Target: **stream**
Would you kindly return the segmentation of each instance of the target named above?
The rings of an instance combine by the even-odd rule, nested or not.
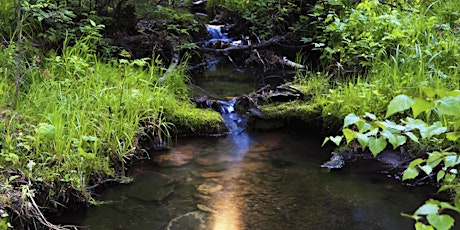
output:
[[[379,172],[379,162],[371,160],[347,164],[344,168],[330,171],[319,166],[329,159],[331,149],[321,147],[323,139],[314,129],[306,127],[287,128],[269,132],[245,132],[244,120],[231,111],[231,105],[222,116],[231,132],[227,135],[219,137],[200,137],[178,138],[171,150],[162,155],[137,162],[129,168],[129,176],[135,179],[133,183],[114,186],[101,192],[96,198],[104,204],[65,213],[51,220],[56,224],[73,224],[84,228],[98,230],[127,229],[147,230],[168,229],[250,230],[255,229],[267,230],[290,229],[413,229],[413,220],[401,216],[401,213],[413,213],[435,190],[427,187],[407,187]],[[223,99],[227,96],[236,96],[253,91],[256,84],[254,80],[248,80],[248,76],[234,71],[231,65],[217,66],[217,61],[209,63],[209,70],[201,75],[202,79],[195,79],[200,90],[205,91],[217,98]],[[216,34],[222,38],[222,33],[210,32]]]
[[[273,132],[257,133],[240,132],[217,138],[180,138],[173,149],[164,155],[137,163],[131,167],[130,173],[135,183],[115,186],[101,193],[98,199],[107,203],[59,216],[59,223],[73,224],[99,230],[120,229],[207,229],[213,230],[276,229],[413,229],[413,220],[400,216],[401,212],[411,213],[429,196],[429,189],[420,187],[406,187],[382,174],[375,172],[376,162],[370,161],[360,165],[351,164],[341,170],[329,171],[319,166],[329,158],[329,151],[320,147],[322,139],[312,131],[308,132],[295,132],[287,130]]]

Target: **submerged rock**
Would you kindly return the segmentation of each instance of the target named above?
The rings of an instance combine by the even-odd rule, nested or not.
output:
[[[339,154],[335,153],[332,153],[332,156],[329,161],[328,161],[321,165],[321,167],[330,169],[334,169],[341,168],[343,167],[345,162],[343,156]]]
[[[199,185],[197,189],[199,193],[207,195],[215,193],[223,189],[223,187],[222,185],[210,182],[207,182],[200,185]]]
[[[130,187],[125,191],[131,197],[146,201],[157,201],[159,202],[163,200],[167,197],[171,195],[175,190],[175,183],[174,185],[175,180],[165,175],[157,173],[151,173],[153,174],[144,175],[141,177],[135,179],[139,181],[136,183],[126,185]],[[147,181],[150,183],[143,183],[140,181]]]
[[[165,229],[168,230],[205,230],[206,228],[204,219],[205,215],[203,212],[199,211],[193,211],[195,212],[190,212],[180,216],[176,217],[169,222]]]

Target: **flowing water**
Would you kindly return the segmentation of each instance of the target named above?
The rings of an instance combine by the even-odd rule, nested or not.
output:
[[[350,165],[340,170],[330,172],[318,166],[329,158],[328,150],[320,147],[322,139],[313,132],[282,131],[257,133],[236,132],[225,137],[213,138],[184,138],[178,140],[175,147],[167,154],[135,164],[131,169],[130,174],[135,179],[133,184],[119,185],[104,191],[98,199],[108,202],[107,204],[88,208],[59,218],[60,223],[71,223],[100,230],[119,229],[206,229],[214,230],[269,229],[412,229],[413,221],[401,216],[401,212],[411,213],[426,199],[428,194],[426,189],[403,186],[382,174]]]
[[[246,132],[244,128],[245,120],[233,113],[230,105],[223,117],[232,132],[222,137],[194,138],[179,138],[169,152],[151,159],[138,162],[130,167],[129,175],[134,178],[134,183],[114,186],[102,192],[97,198],[105,204],[71,212],[55,218],[53,223],[72,224],[97,230],[127,229],[147,230],[168,229],[250,230],[319,229],[413,229],[413,220],[401,216],[402,212],[411,213],[427,199],[433,189],[418,187],[405,187],[398,182],[378,172],[378,167],[375,161],[358,162],[354,164],[348,164],[342,169],[329,171],[320,167],[330,156],[331,149],[321,148],[322,138],[313,129],[296,127],[297,132],[293,128],[269,132]],[[226,71],[221,68],[217,72],[213,62],[211,72],[203,73],[202,79],[197,82],[201,90],[217,98],[227,96],[236,96],[254,89],[254,80],[248,80],[248,75]],[[213,36],[222,39],[228,39],[215,27],[210,32]],[[237,78],[246,79],[238,83]]]

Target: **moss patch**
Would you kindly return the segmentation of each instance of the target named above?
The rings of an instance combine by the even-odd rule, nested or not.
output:
[[[319,117],[321,117],[321,112],[317,105],[313,105],[305,102],[295,101],[283,103],[274,103],[261,106],[261,112],[269,119],[298,119],[307,123],[317,122]]]
[[[195,108],[191,105],[189,106],[187,105],[170,112],[167,116],[169,121],[173,123],[176,127],[177,135],[181,136],[190,135],[207,135],[220,134],[225,133],[227,129],[221,115],[217,112],[210,109],[201,109]]]

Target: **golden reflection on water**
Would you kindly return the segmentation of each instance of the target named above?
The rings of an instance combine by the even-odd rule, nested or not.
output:
[[[244,157],[248,150],[250,142],[250,136],[246,133],[240,133],[240,134],[232,136],[234,147],[230,154],[234,160],[228,171],[228,174],[222,180],[226,182],[224,185],[225,189],[222,191],[214,194],[212,208],[216,211],[212,215],[212,227],[209,229],[216,230],[238,230],[242,229],[242,215],[240,207],[242,201],[238,198],[242,195],[238,193],[243,189],[236,181],[240,177],[242,170],[240,162]]]
[[[227,194],[220,196],[216,204],[216,211],[213,215],[213,223],[212,230],[237,230],[241,229],[241,214],[237,204],[239,203],[235,199],[234,192],[232,192]]]

